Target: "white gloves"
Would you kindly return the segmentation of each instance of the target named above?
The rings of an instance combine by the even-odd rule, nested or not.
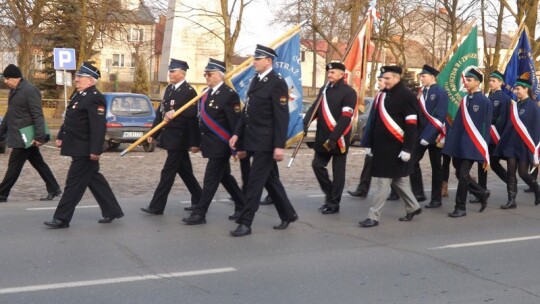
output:
[[[428,146],[429,144],[426,140],[422,139],[421,138],[420,144],[423,146]]]
[[[365,148],[365,151],[366,155],[373,156],[373,154],[371,152],[371,148]]]
[[[410,160],[411,156],[411,154],[407,152],[403,151],[402,150],[398,156],[399,159],[400,157],[402,161],[406,162]]]

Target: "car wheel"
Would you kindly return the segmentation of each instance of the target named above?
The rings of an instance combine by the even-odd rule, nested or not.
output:
[[[313,142],[306,142],[306,144],[308,147],[309,148],[314,148],[315,143]]]
[[[156,147],[156,143],[154,142],[150,143],[146,142],[143,144],[143,148],[145,152],[152,152],[154,151]]]

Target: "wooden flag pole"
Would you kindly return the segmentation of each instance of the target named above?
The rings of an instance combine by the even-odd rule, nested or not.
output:
[[[441,61],[437,67],[437,70],[441,70],[441,69],[446,63],[449,58],[452,54],[458,47],[463,39],[465,37],[469,34],[473,27],[476,22],[474,19],[473,21],[471,21],[460,35],[460,36],[454,43],[451,47],[449,51],[445,54],[445,56],[442,61]]]

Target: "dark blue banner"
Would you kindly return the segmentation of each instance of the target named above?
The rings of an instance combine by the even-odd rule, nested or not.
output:
[[[513,88],[517,78],[529,79],[532,84],[532,94],[531,98],[537,101],[540,101],[540,89],[538,85],[534,63],[534,59],[532,57],[532,53],[528,37],[526,31],[522,31],[519,41],[506,67],[505,73],[505,79],[503,89],[512,99],[517,100],[516,96],[513,92]]]

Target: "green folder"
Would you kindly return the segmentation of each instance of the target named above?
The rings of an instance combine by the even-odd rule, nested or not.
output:
[[[25,148],[28,148],[32,146],[32,141],[34,140],[35,134],[35,130],[34,125],[29,125],[29,126],[19,129],[19,131],[21,134],[22,139],[25,145]],[[50,136],[50,131],[48,127],[47,123],[45,123],[45,131],[46,135]]]

